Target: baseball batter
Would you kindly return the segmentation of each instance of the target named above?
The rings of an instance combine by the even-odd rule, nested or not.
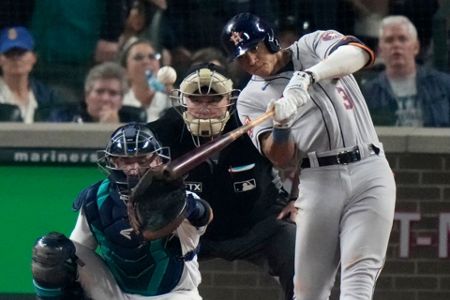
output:
[[[376,133],[363,97],[352,73],[373,62],[374,53],[353,36],[345,36],[335,31],[318,31],[304,36],[287,49],[281,49],[271,27],[258,17],[247,13],[234,16],[226,25],[222,33],[223,45],[232,58],[236,59],[241,68],[253,76],[238,98],[238,112],[242,122],[254,119],[268,110],[274,110],[274,119],[258,126],[249,133],[255,146],[277,166],[283,167],[295,162],[301,163],[299,196],[296,202],[299,212],[296,220],[297,226],[294,289],[296,300],[328,300],[339,264],[341,268],[340,300],[372,299],[375,283],[383,266],[394,214],[396,189],[393,176]]]

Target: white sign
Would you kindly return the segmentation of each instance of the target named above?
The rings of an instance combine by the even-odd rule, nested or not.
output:
[[[411,226],[411,222],[415,222],[420,221],[421,217],[420,213],[395,212],[394,220],[400,222],[400,231],[399,229],[400,239],[399,243],[400,247],[400,251],[399,256],[404,258],[409,257],[409,253],[411,236],[410,230]],[[450,230],[450,213],[439,213],[438,252],[438,258],[448,258],[448,238]],[[415,243],[420,246],[432,246],[432,238],[427,236],[421,236],[416,238]]]

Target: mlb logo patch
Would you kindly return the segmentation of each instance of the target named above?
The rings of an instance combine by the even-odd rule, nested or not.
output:
[[[234,185],[234,189],[236,193],[244,192],[252,190],[256,188],[256,181],[255,179],[251,179],[249,180],[238,182],[236,182],[232,185]]]

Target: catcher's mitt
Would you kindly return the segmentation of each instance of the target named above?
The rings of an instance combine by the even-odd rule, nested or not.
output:
[[[140,180],[133,190],[130,198],[128,202],[128,215],[130,223],[135,231],[143,236],[147,240],[155,240],[170,234],[178,227],[185,218],[186,208],[186,193],[184,183],[182,179],[170,180],[170,181],[149,170]]]

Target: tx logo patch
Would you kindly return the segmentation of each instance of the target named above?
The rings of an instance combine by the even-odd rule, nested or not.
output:
[[[202,183],[200,182],[185,182],[185,186],[187,190],[193,192],[197,192],[201,193],[202,191]]]
[[[256,188],[256,181],[255,179],[251,179],[249,180],[238,182],[236,182],[232,185],[234,185],[234,189],[236,193],[244,192],[252,190]]]

